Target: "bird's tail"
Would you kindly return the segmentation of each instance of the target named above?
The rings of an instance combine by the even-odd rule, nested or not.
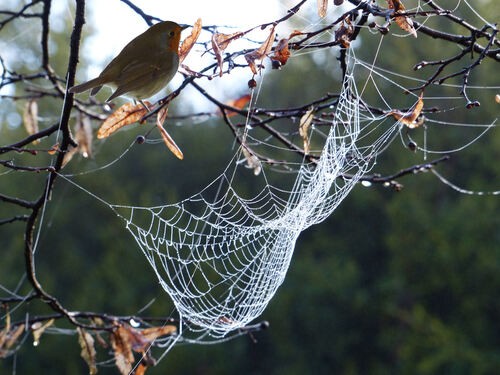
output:
[[[91,94],[92,96],[96,94],[100,89],[104,83],[102,77],[97,77],[97,78],[90,80],[87,82],[71,87],[69,90],[70,93],[81,93],[90,89],[92,89]]]

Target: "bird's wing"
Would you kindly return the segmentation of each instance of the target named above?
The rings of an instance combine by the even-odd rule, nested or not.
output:
[[[136,91],[142,88],[150,82],[154,81],[160,78],[163,70],[167,69],[166,62],[160,61],[148,61],[146,62],[137,60],[130,63],[122,70],[114,83],[116,84],[117,88],[107,101],[109,101],[117,97],[126,93]]]

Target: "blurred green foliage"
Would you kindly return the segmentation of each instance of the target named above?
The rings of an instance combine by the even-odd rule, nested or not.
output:
[[[304,232],[298,241],[288,276],[261,318],[270,322],[270,329],[255,334],[256,344],[247,336],[228,342],[209,346],[187,345],[176,347],[150,373],[217,374],[497,374],[500,368],[500,230],[500,201],[494,196],[469,196],[456,193],[429,173],[401,178],[406,187],[399,194],[376,185],[370,189],[358,185],[327,221]],[[109,208],[60,178],[44,215],[37,253],[37,273],[46,290],[57,297],[68,309],[102,312],[120,315],[133,314],[154,298],[146,313],[152,316],[168,316],[174,309],[135,242]],[[152,205],[177,201],[199,191],[221,172],[233,154],[231,133],[219,119],[213,119],[197,124],[184,123],[167,128],[184,152],[186,160],[179,162],[161,145],[137,145],[113,166],[91,174],[73,177],[77,183],[111,203],[131,202],[135,205]],[[308,53],[291,60],[281,71],[268,74],[259,99],[269,108],[291,106],[311,100],[339,86],[335,57],[339,51],[330,51],[320,59]],[[84,374],[88,371],[80,353],[76,335],[45,335],[38,347],[33,347],[29,336],[16,356],[0,361],[0,374],[19,373]],[[465,151],[440,168],[455,182],[473,189],[492,190],[500,186],[500,167],[497,163],[500,137],[495,129]],[[420,35],[417,41],[387,36],[376,62],[382,66],[409,69],[420,61],[456,54],[455,48]],[[23,272],[23,223],[0,226],[0,284],[13,289]],[[104,141],[95,141],[95,159],[86,160],[76,156],[65,169],[66,173],[95,168],[115,158],[139,135],[150,129],[150,125],[137,125]],[[12,173],[0,175],[0,193],[31,200],[41,194],[44,174]],[[376,171],[390,173],[422,161],[422,155],[412,153],[397,142],[379,160]],[[8,113],[21,110],[24,103],[1,100],[0,142],[6,145],[25,136],[23,127],[6,126]],[[57,50],[51,58],[59,74],[64,75],[70,27],[52,34]],[[427,130],[435,146],[446,148],[465,138],[463,129]],[[40,116],[47,119],[40,127],[56,123],[60,102],[45,98],[39,102]],[[499,113],[489,93],[475,92],[481,98],[482,108],[466,113],[480,123],[478,116]],[[377,48],[378,37],[364,34],[355,52],[369,60]],[[25,314],[48,314],[52,312],[39,303],[25,304],[12,317],[23,320]],[[480,83],[498,75],[498,64],[485,63],[473,75]],[[26,37],[15,40],[18,50],[38,52],[38,39]],[[15,159],[28,164],[46,165],[47,156],[18,155]],[[483,14],[499,13],[494,0],[474,3]],[[15,23],[0,33],[0,38],[8,40],[23,26]],[[0,219],[18,213],[16,207],[0,204]],[[18,71],[28,72],[39,69],[14,59]],[[109,360],[109,349],[97,347],[100,360]],[[109,361],[98,373],[118,373]],[[386,94],[389,102],[402,100],[400,93]],[[412,134],[420,143],[424,129],[416,129]],[[456,118],[450,111],[450,121],[467,122],[468,117]],[[25,282],[18,293],[29,293],[29,285]],[[41,143],[48,148],[56,141],[52,138]],[[57,327],[71,328],[61,320]],[[191,100],[183,95],[177,101]],[[251,184],[251,174],[244,183]],[[442,21],[432,19],[433,26]],[[427,77],[429,71],[417,73]]]

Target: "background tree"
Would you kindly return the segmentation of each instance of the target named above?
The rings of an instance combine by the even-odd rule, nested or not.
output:
[[[178,89],[159,99],[147,123],[113,135],[107,142],[94,140],[90,160],[77,155],[61,170],[65,155],[76,148],[76,127],[90,121],[95,132],[113,110],[99,100],[75,98],[65,90],[74,83],[78,60],[83,66],[89,61],[79,50],[82,38],[96,30],[84,19],[85,1],[74,1],[74,24],[59,24],[53,16],[55,3],[47,1],[9,2],[0,11],[0,33],[2,65],[1,100],[0,242],[3,257],[0,266],[1,297],[0,370],[8,372],[85,373],[88,369],[80,354],[101,373],[128,373],[128,365],[153,366],[153,353],[129,362],[125,343],[157,345],[170,338],[178,325],[172,303],[157,284],[146,261],[109,208],[60,176],[98,169],[91,173],[71,177],[79,186],[109,202],[130,202],[145,207],[181,200],[205,187],[225,166],[235,152],[232,146],[248,122],[256,124],[252,137],[293,150],[262,154],[258,143],[245,145],[265,168],[276,168],[272,160],[287,157],[291,163],[304,159],[303,139],[298,133],[298,124],[313,102],[317,109],[313,123],[321,129],[321,113],[329,113],[342,84],[348,41],[360,59],[388,69],[422,79],[426,98],[445,94],[456,107],[446,112],[450,121],[465,124],[489,124],[499,111],[490,86],[499,86],[497,26],[483,23],[468,6],[450,1],[405,2],[408,12],[398,8],[400,1],[347,1],[339,8],[330,2],[327,15],[320,19],[316,1],[297,1],[266,27],[267,36],[272,25],[298,29],[305,34],[290,39],[291,59],[279,70],[272,70],[269,58],[263,59],[266,69],[254,77],[247,65],[236,59],[260,47],[263,38],[247,49],[224,52],[224,71],[243,72],[257,80],[261,106],[230,108],[216,90],[219,71],[208,39],[200,39],[196,56],[205,50],[210,59],[201,75],[186,74]],[[467,143],[479,133],[472,127],[442,128],[428,124],[412,130],[401,129],[402,148],[395,143],[379,157],[375,173],[361,179],[374,185],[370,190],[359,186],[325,223],[307,230],[300,238],[286,280],[261,318],[270,322],[270,330],[259,332],[266,324],[257,324],[242,332],[246,337],[215,346],[179,346],[152,370],[191,373],[421,373],[493,374],[499,366],[497,317],[500,309],[496,296],[499,285],[498,200],[494,195],[457,194],[429,173],[403,177],[435,166],[425,151],[413,152],[407,146],[412,138],[417,147],[449,150]],[[494,191],[499,185],[497,167],[492,161],[498,152],[498,138],[495,129],[439,166],[442,175],[471,192]],[[155,139],[154,116],[162,107],[170,106],[166,124],[177,122],[183,126],[167,128],[187,157],[181,162],[173,159]],[[384,111],[384,99],[396,109],[408,109],[408,97],[397,91],[377,95],[376,86],[366,85],[371,111]],[[491,20],[499,19],[494,0],[474,5],[474,9]],[[137,22],[157,20],[127,0],[115,5],[137,13]],[[399,38],[397,34],[409,34],[395,22],[412,19],[418,38]],[[251,172],[234,181],[237,189],[251,191],[255,182]],[[195,100],[211,102],[213,110],[199,114],[194,107],[177,105]],[[40,128],[27,137],[23,125],[36,118]],[[48,325],[36,348],[29,343],[44,324]],[[431,82],[455,75],[443,81],[464,86],[441,88]],[[425,99],[422,114],[433,113],[434,102]],[[351,31],[336,32],[347,19],[354,25]],[[155,342],[148,341],[145,326],[161,339]],[[113,167],[99,168],[128,150]],[[138,135],[146,135],[146,143],[130,145]],[[210,35],[220,29],[206,25],[203,32]],[[273,55],[279,46],[277,37],[268,55]],[[322,143],[311,137],[312,147],[320,148]],[[37,116],[29,103],[37,103]],[[379,48],[380,34],[387,35]],[[390,177],[401,170],[400,178]]]

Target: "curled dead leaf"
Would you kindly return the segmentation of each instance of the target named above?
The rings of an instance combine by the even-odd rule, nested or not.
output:
[[[128,330],[123,325],[119,325],[111,334],[110,339],[112,349],[114,353],[115,363],[117,367],[121,374],[125,375],[129,375],[132,370],[132,365],[134,361],[134,357],[132,351],[132,344],[130,340],[130,336]]]
[[[248,168],[253,169],[255,177],[261,173],[262,168],[260,160],[254,155],[249,152],[246,146],[245,145],[242,149],[243,154],[245,157],[247,164]],[[225,318],[220,318],[223,319],[227,319]]]
[[[287,61],[290,56],[290,52],[288,46],[289,39],[288,38],[284,38],[279,41],[276,46],[274,51],[274,55],[270,57],[273,60],[279,61],[281,65],[285,65]]]
[[[217,43],[215,38],[217,34],[213,33],[211,41],[213,50],[219,67],[220,72],[219,74],[221,78],[223,74],[223,62],[222,51],[218,44]]]
[[[75,125],[74,130],[74,138],[78,146],[76,147],[70,146],[65,154],[63,158],[62,166],[64,167],[72,158],[76,153],[80,153],[83,157],[87,158],[91,156],[92,152],[92,145],[93,137],[91,124],[90,119],[86,116],[79,114],[78,119]]]
[[[96,351],[94,345],[94,339],[91,334],[80,327],[77,327],[77,331],[79,336],[78,341],[80,345],[81,349],[81,356],[87,364],[89,368],[89,374],[93,375],[97,373],[96,358]]]
[[[179,52],[179,63],[180,65],[187,56],[191,50],[198,38],[201,32],[202,28],[202,21],[199,17],[193,26],[191,34],[187,37],[185,38],[180,47]]]
[[[148,345],[153,342],[159,337],[173,334],[177,332],[177,327],[173,325],[167,325],[163,326],[157,327],[152,327],[141,330],[140,333],[146,341],[147,341]],[[146,350],[146,347],[144,347],[143,350]]]
[[[224,51],[228,46],[231,42],[243,36],[245,34],[242,32],[237,32],[230,34],[214,33],[214,39],[221,51]]]
[[[255,62],[262,59],[271,51],[275,35],[275,27],[273,26],[268,37],[260,47],[246,54],[245,57],[246,60],[253,73],[253,74],[257,74],[257,67]]]
[[[147,370],[147,365],[140,363],[134,373],[134,375],[144,375],[146,370]]]
[[[20,335],[24,332],[25,325],[21,324],[14,328],[10,329],[10,321],[0,333],[0,359],[6,356],[9,352],[9,348],[11,348],[18,339]]]
[[[38,124],[38,105],[36,99],[30,99],[25,105],[23,115],[23,120],[25,128],[29,135],[35,134],[39,131]],[[35,140],[32,144],[37,144],[41,141]]]
[[[423,91],[420,95],[418,100],[413,109],[411,113],[402,113],[401,111],[393,110],[385,114],[390,115],[394,117],[398,121],[399,121],[403,124],[412,129],[417,127],[421,125],[421,122],[416,121],[420,114],[422,110],[424,105],[423,100]]]
[[[350,47],[350,43],[352,36],[354,32],[354,27],[351,21],[349,16],[347,16],[342,22],[340,27],[336,30],[335,35],[335,40],[340,43],[343,47],[348,48]]]
[[[237,33],[230,34],[214,33],[211,40],[212,46],[219,68],[221,77],[223,74],[223,59],[222,54],[229,44],[234,40],[239,38],[244,35],[242,32],[235,32]]]
[[[41,322],[37,322],[32,325],[31,328],[33,335],[34,340],[33,343],[34,346],[38,346],[39,344],[40,339],[45,330],[49,327],[54,323],[54,319],[50,319],[50,320],[43,324]]]
[[[322,18],[326,16],[328,5],[328,1],[330,0],[317,0],[318,15]]]
[[[89,117],[80,114],[74,130],[75,136],[75,140],[78,144],[78,151],[83,157],[87,158],[92,156],[92,146],[93,136],[91,123]]]
[[[304,152],[307,156],[310,152],[310,141],[308,135],[308,130],[314,118],[314,108],[312,108],[306,112],[301,118],[299,124],[299,133],[303,139],[304,148]]]
[[[134,105],[133,103],[126,103],[120,107],[115,111],[105,120],[101,126],[98,131],[97,137],[100,139],[105,138],[109,136],[121,128],[125,126],[133,123],[139,120],[148,113],[145,107],[141,104]],[[143,102],[148,108],[152,107],[151,103],[147,102]]]
[[[59,151],[59,147],[60,145],[58,141],[57,143],[51,146],[50,150],[49,150],[46,152],[50,155],[54,155],[57,152]]]
[[[401,29],[406,31],[416,38],[417,38],[417,34],[412,21],[409,17],[403,16],[395,16],[394,18],[396,23]],[[396,14],[403,12],[406,10],[400,0],[387,0],[389,10],[390,9],[394,9]]]

